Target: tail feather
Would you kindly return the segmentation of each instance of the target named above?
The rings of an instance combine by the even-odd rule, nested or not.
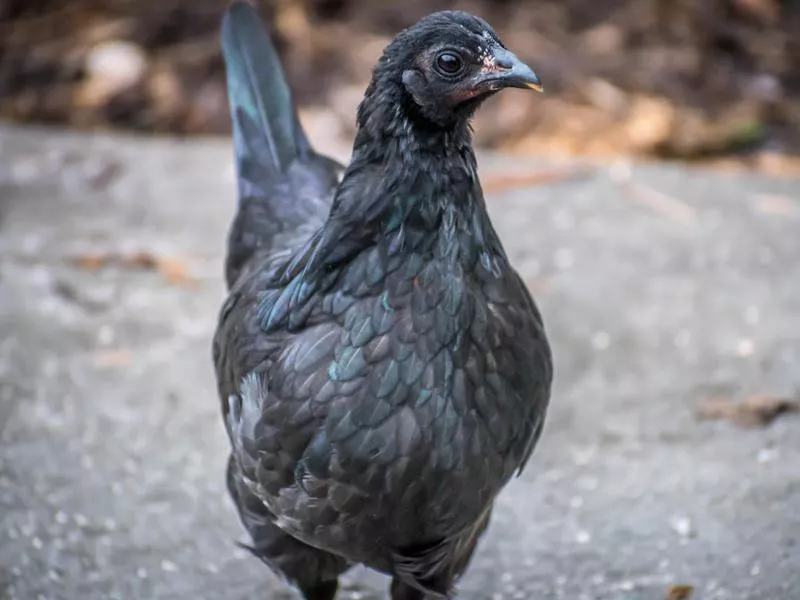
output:
[[[229,288],[244,274],[272,269],[278,257],[298,246],[312,234],[328,215],[331,200],[343,167],[336,162],[315,152],[303,130],[276,50],[263,26],[257,10],[241,0],[235,0],[225,13],[221,30],[222,53],[226,66],[229,104],[233,127],[239,203],[228,237],[228,249],[225,267],[226,281]]]
[[[236,1],[228,9],[224,17],[221,31],[222,51],[226,66],[229,101],[240,186],[240,197],[246,195],[249,185],[271,174],[285,173],[293,161],[311,152],[311,147],[299,121],[277,52],[266,32],[256,9],[247,3]]]

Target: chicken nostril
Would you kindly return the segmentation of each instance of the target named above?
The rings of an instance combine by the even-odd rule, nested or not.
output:
[[[513,69],[513,63],[510,59],[504,58],[496,58],[495,63],[497,67],[503,70],[509,70]]]

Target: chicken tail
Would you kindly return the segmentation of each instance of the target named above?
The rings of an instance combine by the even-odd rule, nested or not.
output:
[[[256,8],[242,1],[236,1],[228,9],[224,17],[221,31],[222,53],[226,67],[230,114],[232,118],[240,201],[249,196],[252,186],[286,172],[293,161],[313,151],[299,121],[278,54],[263,26]]]
[[[246,271],[254,256],[284,251],[301,242],[323,222],[329,211],[329,204],[343,168],[337,162],[314,151],[302,127],[276,50],[267,33],[255,8],[240,0],[235,0],[224,16],[221,32],[222,54],[226,65],[229,105],[232,122],[239,198],[237,212],[229,234],[226,264],[226,280],[229,287]]]

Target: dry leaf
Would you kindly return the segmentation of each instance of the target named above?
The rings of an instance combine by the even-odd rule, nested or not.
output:
[[[106,265],[109,257],[107,255],[93,254],[89,254],[74,258],[72,261],[78,268],[88,271],[95,271]]]
[[[679,584],[669,586],[667,591],[666,600],[688,600],[692,596],[694,589],[692,585]]]
[[[748,428],[763,427],[769,424],[780,415],[790,412],[800,412],[800,402],[792,399],[768,396],[753,396],[740,403],[735,403],[725,398],[715,397],[706,399],[701,405],[697,413],[699,418],[706,419],[726,419],[741,427]]]
[[[149,252],[143,251],[139,251],[132,254],[122,256],[121,261],[124,265],[144,269],[156,269],[159,262],[157,258]]]
[[[146,251],[138,251],[133,253],[125,254],[110,253],[106,254],[88,254],[73,258],[71,262],[79,268],[89,271],[95,271],[103,267],[115,264],[123,268],[131,268],[158,271],[169,284],[181,284],[196,283],[195,279],[190,274],[190,270],[186,262],[179,258],[158,256]]]
[[[164,258],[159,261],[158,268],[161,274],[168,283],[173,284],[179,284],[196,283],[190,274],[188,266],[184,261],[174,258]]]
[[[133,356],[130,351],[122,349],[118,349],[116,350],[110,350],[101,352],[95,355],[94,360],[95,367],[122,367],[130,365],[133,360]]]

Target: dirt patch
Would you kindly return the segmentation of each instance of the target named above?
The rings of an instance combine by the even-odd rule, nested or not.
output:
[[[514,92],[492,99],[496,110],[482,111],[476,124],[480,144],[518,152],[581,154],[625,154],[686,159],[731,157],[771,171],[784,170],[800,152],[800,3],[796,0],[585,0],[451,0],[436,3],[436,8],[462,8],[485,16],[514,50],[536,67],[546,85],[546,96]],[[115,127],[149,132],[226,133],[229,127],[217,28],[227,0],[72,0],[6,0],[0,3],[0,117],[17,121],[63,124],[80,128]],[[274,31],[298,100],[308,110],[328,110],[343,137],[351,135],[355,108],[377,56],[392,34],[430,11],[433,4],[419,0],[380,3],[361,0],[261,0],[262,13]]]

